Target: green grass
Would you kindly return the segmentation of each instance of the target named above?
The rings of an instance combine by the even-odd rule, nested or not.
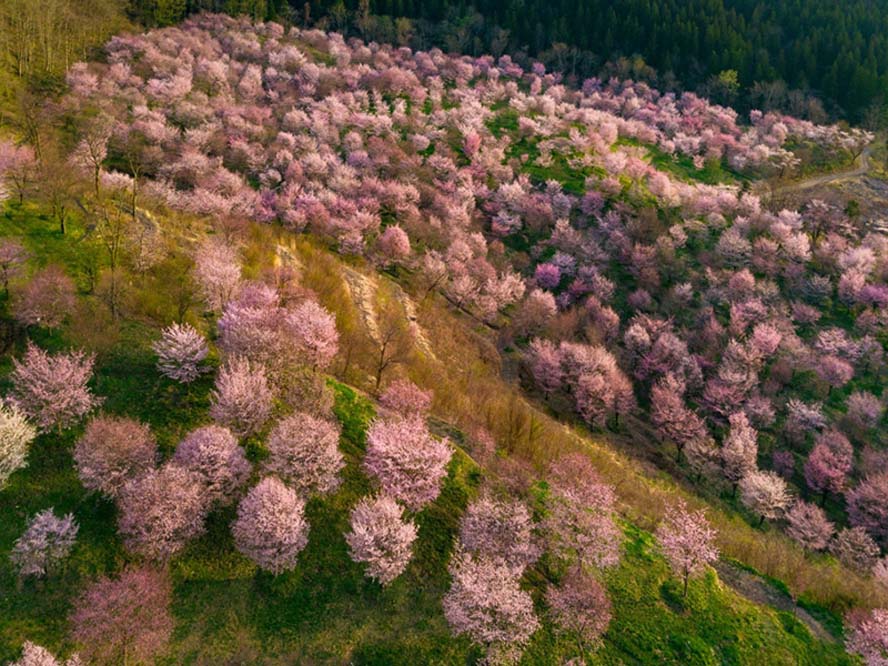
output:
[[[475,663],[482,653],[465,639],[451,637],[440,605],[448,584],[447,563],[462,512],[483,481],[483,473],[461,449],[456,450],[439,498],[415,517],[420,532],[413,559],[406,572],[386,590],[364,577],[362,567],[350,561],[344,539],[351,507],[372,488],[361,468],[367,427],[375,412],[373,404],[356,389],[331,380],[335,415],[342,427],[341,448],[347,460],[342,487],[332,497],[311,500],[306,508],[311,527],[309,542],[294,571],[276,577],[260,572],[234,549],[229,529],[235,508],[223,507],[209,517],[206,534],[171,561],[176,629],[172,646],[161,664],[318,664],[395,665]],[[13,475],[0,497],[0,662],[16,658],[22,642],[30,639],[58,652],[69,652],[67,616],[81,589],[97,576],[118,571],[131,559],[116,536],[114,505],[83,490],[73,469],[71,450],[83,426],[58,434],[41,435],[32,447],[28,467]],[[624,561],[604,577],[613,601],[614,619],[600,649],[586,660],[591,664],[851,664],[838,645],[816,641],[794,617],[748,603],[721,584],[713,572],[692,583],[686,600],[647,533],[627,523]],[[151,324],[126,321],[114,346],[98,357],[94,386],[108,412],[133,415],[151,425],[166,456],[187,431],[208,421],[210,375],[184,389],[158,376],[149,345],[158,332]],[[80,538],[64,569],[44,581],[30,581],[19,587],[7,555],[32,514],[52,506],[59,512],[73,512],[80,525]],[[77,235],[59,236],[51,223],[26,207],[0,219],[0,235],[20,235],[35,254],[35,262],[75,266]],[[575,655],[573,642],[545,623],[529,646],[522,664],[550,665]],[[541,566],[527,573],[526,584],[543,618],[546,570]],[[64,336],[36,331],[38,343],[54,350],[66,346]],[[10,362],[7,356],[0,361],[0,386],[4,385]]]

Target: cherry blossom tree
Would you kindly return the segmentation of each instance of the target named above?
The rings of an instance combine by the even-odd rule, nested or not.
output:
[[[402,502],[413,511],[417,511],[438,497],[442,480],[446,475],[446,467],[453,453],[448,440],[439,440],[432,437],[422,420],[415,418],[389,420],[379,419],[372,421],[367,432],[367,449],[364,466],[369,475],[378,481],[384,493]]]
[[[296,413],[282,419],[271,431],[267,443],[269,455],[263,464],[264,471],[279,477],[304,496],[315,494],[328,494],[335,491],[341,483],[340,473],[346,464],[338,447],[340,428],[327,420],[303,413]]]
[[[461,520],[459,536],[461,546],[465,551],[480,557],[501,559],[514,570],[516,575],[520,576],[524,570],[538,559],[542,551],[536,532],[536,526],[527,508],[521,502],[510,500],[499,500],[486,493],[468,506]]]
[[[528,348],[528,360],[530,371],[536,383],[547,396],[561,388],[564,378],[561,355],[558,347],[548,340],[536,338],[532,340]]]
[[[853,466],[853,449],[847,438],[837,430],[829,430],[818,435],[813,448],[805,464],[804,469],[805,478],[808,486],[812,491],[821,493],[823,501],[828,492],[841,493],[844,489],[847,476]]]
[[[23,468],[27,465],[27,457],[30,446],[37,435],[37,429],[29,423],[24,414],[12,403],[0,399],[0,490],[4,486],[11,475],[16,471]]]
[[[31,576],[40,577],[45,576],[60,564],[70,553],[74,546],[79,528],[72,513],[59,518],[55,515],[52,508],[36,513],[25,531],[14,543],[10,557],[20,576],[25,577]]]
[[[667,374],[656,382],[651,390],[651,408],[650,417],[658,432],[662,438],[675,444],[677,451],[677,459],[680,459],[684,448],[689,442],[708,439],[708,433],[703,420],[687,407],[683,398],[685,388],[683,382],[672,374]]]
[[[339,344],[339,335],[336,327],[335,318],[323,306],[312,300],[306,300],[287,312],[284,323],[285,330],[295,346],[297,355],[304,363],[313,367],[322,369],[328,366],[337,352]]]
[[[391,383],[382,393],[379,400],[380,406],[391,413],[405,417],[425,417],[430,410],[432,399],[432,392],[422,390],[419,386],[408,380],[400,379]]]
[[[668,510],[663,521],[657,529],[656,536],[659,545],[674,572],[683,580],[683,596],[687,596],[689,578],[700,574],[705,567],[718,559],[718,550],[714,544],[717,534],[706,519],[703,510],[689,511],[683,501],[679,500],[676,504]]]
[[[813,550],[823,550],[828,546],[835,531],[833,524],[829,521],[823,509],[815,505],[798,500],[786,513],[785,517],[788,524],[786,532],[789,536],[806,548]]]
[[[25,641],[22,647],[22,656],[16,661],[11,663],[10,666],[83,666],[83,663],[76,653],[63,662],[59,661],[54,655],[44,648],[29,641]]]
[[[863,528],[859,527],[844,528],[836,534],[829,546],[830,552],[845,565],[864,574],[871,572],[878,559],[880,552],[879,547]]]
[[[888,660],[888,609],[878,608],[851,619],[849,635],[846,640],[846,648],[849,652],[862,656],[865,666],[883,666]]]
[[[207,500],[201,479],[198,475],[173,463],[167,463],[158,469],[149,471],[142,476],[126,483],[118,494],[118,528],[126,547],[133,552],[153,560],[167,560],[204,531],[204,520],[207,508]]]
[[[367,564],[367,576],[377,580],[381,585],[386,586],[403,573],[412,557],[412,548],[417,536],[417,529],[414,523],[403,518],[403,508],[390,498],[383,496],[362,499],[352,511],[350,520],[351,530],[345,537],[350,549],[350,555],[353,561]]]
[[[117,578],[103,577],[88,586],[76,602],[70,620],[72,628],[71,637],[81,648],[81,652],[88,663],[149,663],[165,651],[172,636],[174,620],[169,610],[172,596],[172,586],[167,573],[149,568],[127,568]]]
[[[550,618],[559,630],[573,637],[577,642],[579,653],[583,655],[600,640],[612,618],[612,605],[605,589],[595,578],[578,568],[573,568],[564,577],[558,586],[548,585],[545,596]]]
[[[760,516],[760,524],[766,519],[773,520],[780,518],[791,502],[791,496],[785,481],[774,472],[764,471],[753,471],[746,475],[739,483],[742,503],[751,511]]]
[[[238,490],[245,485],[253,468],[231,431],[219,426],[211,425],[199,428],[189,433],[177,446],[172,461],[196,475],[204,485],[204,497],[208,503],[229,503],[233,501]]]
[[[275,477],[266,477],[250,490],[238,506],[237,517],[231,528],[236,548],[260,567],[276,575],[295,568],[299,554],[307,545],[309,527],[304,515],[305,502],[292,490]]]
[[[76,443],[73,454],[75,466],[82,484],[89,490],[100,492],[112,498],[116,498],[126,483],[154,469],[159,456],[156,441],[148,426],[127,417],[99,416],[89,422],[82,436]]]
[[[411,249],[409,237],[403,229],[397,225],[392,225],[387,227],[379,239],[378,246],[380,253],[388,264],[396,264],[402,262],[410,256]]]
[[[212,404],[210,410],[211,417],[219,424],[229,428],[241,438],[259,432],[271,415],[273,396],[264,367],[252,364],[244,358],[234,357],[221,368],[215,382],[215,387],[211,394]]]
[[[746,414],[742,412],[736,412],[729,417],[730,429],[728,434],[723,443],[721,452],[725,477],[732,483],[735,491],[738,483],[745,475],[757,469],[757,432],[749,424]]]
[[[157,357],[157,369],[167,378],[182,383],[190,383],[199,377],[206,369],[202,364],[208,355],[209,349],[205,338],[189,324],[174,324],[162,330],[161,338],[151,346]]]
[[[210,310],[221,311],[227,302],[234,296],[241,281],[241,269],[237,254],[234,249],[215,238],[210,238],[203,242],[197,249],[195,256],[194,277],[201,290],[205,303]]]
[[[31,146],[25,145],[17,146],[3,139],[0,143],[0,185],[6,184],[16,195],[19,205],[23,204],[25,195],[29,193],[37,176],[38,168],[38,161],[34,150]]]
[[[30,255],[29,253],[19,241],[11,238],[0,239],[0,280],[3,284],[4,294],[8,294],[10,282],[22,274],[24,266]]]
[[[868,476],[855,488],[847,494],[847,507],[849,519],[852,525],[864,528],[870,535],[884,546],[888,544],[888,471]]]
[[[93,395],[87,384],[92,375],[95,357],[80,351],[51,355],[29,342],[26,352],[21,361],[14,359],[11,377],[13,385],[11,401],[25,416],[34,421],[40,430],[45,432],[55,427],[60,430],[76,422],[100,404],[100,399]]]
[[[51,265],[34,274],[30,281],[14,296],[13,311],[17,321],[27,326],[40,326],[52,329],[58,328],[73,311],[76,304],[75,287],[73,282],[59,266]]]
[[[530,595],[521,589],[512,569],[503,562],[475,556],[457,549],[452,558],[449,567],[452,580],[451,586],[442,601],[445,617],[455,635],[465,634],[475,643],[487,649],[489,663],[512,663],[518,660],[525,646],[539,626]]]
[[[788,481],[792,479],[795,469],[795,458],[791,451],[779,450],[772,453],[772,464],[774,471],[778,473],[781,477]]]
[[[856,427],[862,430],[868,430],[876,428],[881,421],[885,410],[885,407],[881,400],[871,393],[864,391],[856,391],[850,394],[846,402],[847,408],[846,415],[850,422]]]
[[[600,477],[588,458],[580,454],[570,454],[561,457],[551,465],[549,472],[549,495],[547,503],[548,514],[545,527],[551,551],[559,558],[571,564],[599,568],[614,566],[619,562],[622,533],[613,521],[615,498],[613,489],[601,481]]]

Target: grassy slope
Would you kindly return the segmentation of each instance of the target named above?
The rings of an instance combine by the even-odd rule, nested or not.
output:
[[[347,528],[348,510],[370,487],[359,467],[365,427],[373,407],[350,387],[336,384],[336,414],[344,426],[342,447],[348,459],[344,486],[332,499],[310,503],[311,540],[295,571],[275,578],[259,572],[233,549],[227,527],[234,509],[220,510],[210,518],[207,535],[173,561],[177,631],[167,664],[339,663],[372,664],[462,664],[480,654],[464,640],[450,637],[439,600],[447,585],[445,564],[461,510],[476,490],[481,476],[476,464],[459,451],[439,499],[416,518],[421,526],[416,556],[406,573],[386,591],[363,577],[361,568],[349,560],[342,534]],[[72,468],[70,452],[79,430],[40,437],[32,449],[29,467],[15,474],[0,497],[0,661],[14,657],[23,639],[34,640],[56,650],[66,649],[66,615],[83,584],[100,574],[116,570],[129,559],[115,535],[113,505],[83,491]],[[682,604],[664,561],[656,553],[649,533],[627,523],[626,555],[621,565],[605,577],[614,603],[614,621],[603,645],[589,663],[616,664],[850,664],[838,646],[817,642],[793,617],[749,603],[720,584],[713,572],[692,585],[688,601]],[[109,350],[100,355],[95,383],[96,392],[106,397],[105,410],[133,415],[150,423],[167,455],[185,431],[207,420],[209,378],[185,390],[161,379],[154,370],[148,341],[156,334],[149,325],[129,323]],[[82,534],[66,569],[49,580],[17,587],[7,554],[30,515],[51,505],[59,512],[74,511]],[[49,222],[29,213],[0,218],[0,235],[24,235],[39,264],[49,260],[69,265],[76,259],[72,238],[58,238]],[[548,664],[572,654],[572,643],[544,626],[530,646],[523,663]],[[544,582],[538,572],[530,572],[527,582],[539,605]],[[65,345],[61,336],[38,334],[38,342],[53,349]]]

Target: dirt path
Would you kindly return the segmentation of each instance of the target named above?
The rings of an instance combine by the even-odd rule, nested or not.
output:
[[[808,627],[814,637],[824,642],[835,643],[835,637],[828,631],[809,613],[794,602],[792,598],[780,591],[759,576],[743,569],[729,562],[720,560],[714,565],[720,580],[729,586],[740,595],[755,603],[770,606],[782,611],[792,612],[798,619]]]
[[[846,170],[815,176],[798,181],[785,184],[771,189],[763,188],[761,194],[772,197],[805,190],[844,180],[849,180],[865,176],[870,170],[871,145],[867,145],[856,160],[856,165]]]

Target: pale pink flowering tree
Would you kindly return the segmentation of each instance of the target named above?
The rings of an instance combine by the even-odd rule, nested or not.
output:
[[[10,666],[83,666],[83,663],[76,653],[63,662],[57,659],[54,655],[44,648],[29,641],[25,641],[22,647],[22,652],[21,656],[17,661],[11,662]]]
[[[252,364],[244,358],[234,357],[221,368],[217,376],[214,389],[211,394],[212,404],[210,410],[211,417],[218,423],[229,428],[241,438],[258,432],[267,421],[271,413],[273,396],[264,367]]]
[[[38,164],[34,149],[27,145],[17,146],[10,141],[0,141],[0,182],[1,187],[4,183],[15,192],[20,206],[23,202],[25,195],[30,191],[37,176]]]
[[[128,568],[115,578],[104,577],[90,584],[75,603],[71,619],[71,638],[79,645],[87,663],[149,663],[165,651],[171,638],[175,622],[169,610],[172,596],[172,586],[167,573],[149,568]]]
[[[76,422],[100,404],[101,400],[93,395],[87,384],[92,375],[95,357],[80,351],[51,355],[29,342],[23,360],[14,359],[11,377],[13,385],[11,399],[14,405],[35,422],[41,431],[47,431],[54,427],[60,430]]]
[[[808,486],[811,490],[822,494],[822,501],[829,492],[840,493],[844,490],[848,474],[853,466],[853,448],[847,438],[837,430],[827,430],[820,434],[815,441],[815,445],[808,457],[804,467],[805,478]]]
[[[455,635],[465,634],[475,643],[488,650],[488,660],[492,663],[512,663],[517,661],[531,637],[539,627],[539,621],[534,612],[532,599],[528,593],[521,589],[518,579],[511,568],[501,561],[476,556],[456,549],[449,566],[452,584],[442,601],[445,617]]]
[[[530,371],[536,383],[547,396],[560,389],[564,380],[564,372],[562,368],[562,360],[559,348],[548,340],[537,338],[530,342],[527,355]]]
[[[17,321],[28,326],[40,326],[52,329],[58,328],[73,311],[76,304],[75,287],[73,282],[59,266],[50,265],[34,274],[30,281],[15,296],[13,303],[13,312]]]
[[[380,253],[388,264],[396,264],[404,261],[410,256],[411,250],[409,237],[399,225],[392,225],[387,227],[379,239],[378,246]]]
[[[155,438],[147,425],[126,417],[98,416],[89,422],[82,436],[76,443],[73,454],[75,466],[82,484],[89,490],[100,492],[112,498],[116,497],[127,482],[143,475],[154,469],[159,455]]]
[[[587,457],[580,454],[568,454],[555,461],[549,469],[549,496],[547,502],[548,515],[544,525],[551,550],[555,556],[571,564],[599,568],[614,566],[619,562],[622,533],[613,520],[616,499],[612,488],[602,482],[598,473]]]
[[[869,392],[863,391],[854,391],[847,399],[847,410],[846,415],[849,420],[854,426],[863,430],[873,429],[880,423],[885,410],[885,406],[879,398]]]
[[[0,399],[0,490],[3,487],[12,473],[27,466],[27,455],[31,444],[38,434],[36,428],[30,424],[25,416],[15,405]]]
[[[372,422],[367,433],[367,449],[364,466],[369,475],[378,481],[384,493],[402,502],[413,511],[417,511],[438,497],[442,480],[447,474],[446,467],[453,453],[448,440],[437,440],[429,432],[422,420],[417,418],[387,420],[377,419]]]
[[[405,570],[412,556],[412,546],[417,537],[417,528],[414,523],[403,518],[403,509],[394,499],[384,496],[362,499],[352,511],[350,520],[351,530],[345,537],[350,549],[350,555],[353,561],[367,564],[366,572],[368,576],[377,580],[384,586],[388,585]]]
[[[248,480],[252,467],[234,435],[226,428],[214,425],[199,428],[189,433],[177,446],[172,461],[185,469],[194,473],[203,483],[206,501],[211,504],[218,502],[225,504],[233,502],[236,494]]]
[[[307,546],[309,526],[304,515],[305,503],[296,493],[275,477],[266,477],[250,490],[238,506],[237,517],[231,528],[236,548],[260,567],[276,575],[295,568],[299,553]]]
[[[847,495],[847,508],[850,521],[852,525],[862,527],[875,539],[884,545],[888,546],[888,471],[883,471],[866,477],[862,482]]]
[[[210,310],[221,311],[227,302],[234,296],[241,281],[241,269],[237,254],[235,250],[220,240],[213,238],[206,240],[197,248],[194,259],[195,263],[194,272],[195,279],[200,288],[207,306]]]
[[[737,483],[748,473],[755,470],[757,466],[757,432],[749,424],[746,414],[742,412],[736,412],[729,417],[730,429],[728,434],[723,443],[721,452],[723,465],[724,475],[732,484],[736,492]]]
[[[432,400],[432,392],[423,390],[411,381],[404,379],[400,379],[389,384],[380,397],[379,404],[388,412],[404,417],[423,417],[427,415],[430,409]]]
[[[182,383],[189,383],[198,378],[206,369],[202,364],[210,351],[205,338],[189,324],[174,324],[162,330],[161,338],[151,346],[157,357],[157,369],[167,378]]]
[[[870,573],[878,560],[880,551],[878,546],[862,527],[844,528],[836,534],[829,546],[830,553],[846,566],[865,574]]]
[[[34,576],[39,577],[47,575],[69,555],[74,546],[79,528],[72,513],[58,518],[50,508],[35,515],[24,532],[15,542],[10,556],[13,564],[21,577]]]
[[[860,655],[863,659],[865,666],[885,666],[888,662],[888,609],[878,608],[864,614],[851,618],[849,635],[846,641],[846,649],[851,653]]]
[[[718,550],[715,544],[717,533],[706,519],[703,510],[689,511],[683,500],[679,500],[674,506],[669,508],[663,521],[657,528],[656,535],[659,546],[674,572],[683,580],[683,596],[687,595],[689,579],[701,573],[705,567],[718,559]]]
[[[152,470],[126,484],[118,494],[118,529],[128,550],[150,559],[162,561],[168,559],[204,531],[204,520],[207,509],[207,501],[204,488],[198,475],[173,463],[168,463],[156,470]]]
[[[779,518],[791,503],[791,496],[785,481],[774,472],[756,470],[746,475],[739,483],[742,503],[751,511],[760,516],[760,524],[766,519],[773,520]]]
[[[573,568],[563,578],[558,586],[552,585],[547,586],[545,597],[549,610],[549,616],[559,630],[573,637],[576,641],[580,656],[597,644],[606,630],[612,618],[612,606],[606,590],[600,582],[580,568]]]
[[[338,350],[339,338],[334,317],[323,306],[312,300],[306,300],[287,312],[284,319],[284,327],[287,334],[295,346],[297,356],[306,364],[316,368],[326,368],[330,363]]]
[[[336,490],[341,483],[340,473],[346,464],[338,447],[340,429],[336,424],[306,413],[296,413],[282,419],[272,430],[268,437],[267,446],[269,454],[263,465],[264,470],[281,478],[304,496],[315,494],[327,494]]]
[[[675,444],[677,451],[677,459],[680,459],[684,449],[691,441],[703,441],[708,439],[708,432],[702,419],[694,412],[687,407],[683,398],[685,387],[682,381],[670,373],[657,380],[651,391],[651,408],[650,417],[660,437]]]
[[[526,506],[517,501],[497,499],[486,493],[468,506],[460,522],[460,543],[463,549],[480,557],[497,558],[501,559],[514,570],[516,575],[520,576],[526,568],[538,559],[542,551],[536,531],[536,526]]]
[[[786,513],[785,518],[787,522],[787,534],[804,547],[815,551],[824,549],[828,546],[835,531],[833,524],[829,521],[823,509],[815,505],[799,500]]]
[[[816,373],[829,387],[830,392],[835,388],[843,386],[853,379],[854,375],[854,367],[847,361],[834,355],[828,355],[819,357],[814,368]]]

